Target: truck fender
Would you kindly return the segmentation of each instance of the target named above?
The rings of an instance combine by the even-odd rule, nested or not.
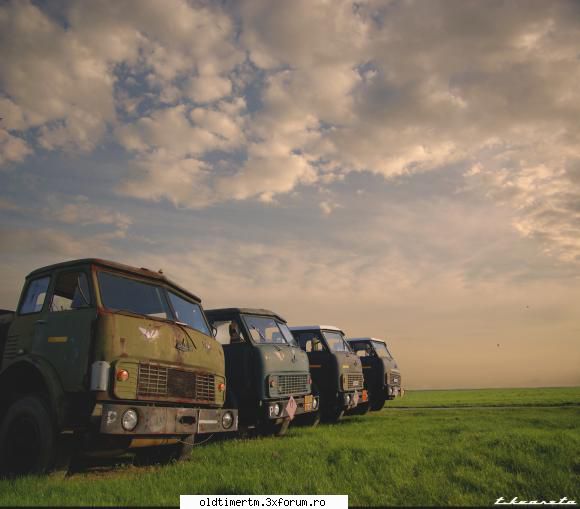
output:
[[[61,429],[64,422],[65,404],[65,394],[60,380],[54,368],[43,358],[31,355],[18,357],[4,369],[0,375],[0,400],[1,404],[0,411],[4,412],[7,405],[15,395],[35,393],[43,393],[48,399],[49,411],[54,420],[57,429]]]

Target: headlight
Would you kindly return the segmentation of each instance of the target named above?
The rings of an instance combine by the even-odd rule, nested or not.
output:
[[[131,431],[135,429],[138,423],[138,416],[137,412],[133,409],[128,409],[123,413],[122,420],[122,427],[127,431]]]
[[[269,380],[269,385],[272,389],[273,388],[277,386],[277,378],[273,376],[271,376]]]
[[[274,406],[274,412],[275,416],[279,416],[281,412],[281,407],[279,403],[276,403]]]
[[[232,427],[234,420],[233,412],[227,411],[222,415],[222,425],[224,429],[228,429]]]
[[[314,398],[312,402],[312,409],[315,410],[318,408],[318,399]]]
[[[351,400],[351,398],[350,394],[347,394],[346,396],[346,400],[347,404],[350,404]]]

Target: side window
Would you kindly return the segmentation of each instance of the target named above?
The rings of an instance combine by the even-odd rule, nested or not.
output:
[[[212,324],[216,329],[216,335],[215,339],[223,345],[233,344],[246,342],[237,322],[230,320],[227,321],[221,321],[213,322]]]
[[[370,353],[368,348],[366,344],[362,343],[349,343],[352,349],[356,352],[357,356],[361,357],[365,357],[370,355]]]
[[[50,277],[45,277],[33,280],[29,284],[19,312],[21,314],[26,314],[38,312],[42,310],[50,280]]]
[[[298,338],[301,348],[307,352],[318,351],[324,351],[324,346],[318,337],[315,333],[307,332],[309,333],[303,333],[298,336]]]
[[[50,311],[56,312],[72,310],[90,306],[90,294],[86,275],[82,272],[66,272],[58,275],[55,286],[50,306]]]

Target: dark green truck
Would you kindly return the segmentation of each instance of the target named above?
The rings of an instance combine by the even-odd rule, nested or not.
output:
[[[318,398],[312,395],[308,359],[305,353],[299,348],[282,317],[271,311],[264,309],[233,308],[207,310],[207,317],[215,332],[217,340],[222,343],[226,361],[226,371],[229,383],[227,396],[228,404],[239,409],[240,428],[253,428],[264,434],[284,435],[293,417],[315,412],[318,408]]]
[[[198,297],[156,272],[96,259],[83,259],[49,266],[34,271],[27,276],[16,313],[4,312],[0,316],[0,476],[45,471],[68,458],[73,451],[135,451],[140,457],[157,457],[161,461],[186,458],[190,454],[195,434],[237,430],[237,411],[224,408],[226,385],[224,356],[221,345],[213,338]]]
[[[380,410],[384,407],[386,400],[390,400],[401,394],[401,375],[396,362],[389,350],[384,340],[368,337],[363,337],[359,338],[351,338],[347,340],[361,361],[363,369],[365,386],[368,392],[370,409],[374,411]]]
[[[319,414],[322,419],[333,422],[340,420],[346,411],[353,411],[359,403],[367,402],[367,394],[363,387],[364,383],[361,364],[358,358],[352,351],[347,342],[343,331],[336,327],[325,325],[304,326],[290,327],[292,333],[302,349],[307,352],[313,383],[313,392],[320,396]]]

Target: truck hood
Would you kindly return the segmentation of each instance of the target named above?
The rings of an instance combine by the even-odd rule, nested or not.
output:
[[[184,368],[194,369],[218,375],[225,376],[224,356],[221,344],[214,339],[192,328],[170,322],[149,319],[144,317],[101,311],[98,316],[96,329],[95,360],[102,360],[110,363],[119,359],[128,358],[175,365]]]
[[[260,344],[255,349],[261,373],[265,375],[279,373],[289,373],[293,372],[300,373],[304,373],[309,371],[309,366],[307,354],[299,348],[286,345]]]
[[[343,374],[354,373],[363,374],[362,366],[358,356],[353,353],[347,352],[335,352],[333,354],[337,364],[337,370],[339,377]]]

